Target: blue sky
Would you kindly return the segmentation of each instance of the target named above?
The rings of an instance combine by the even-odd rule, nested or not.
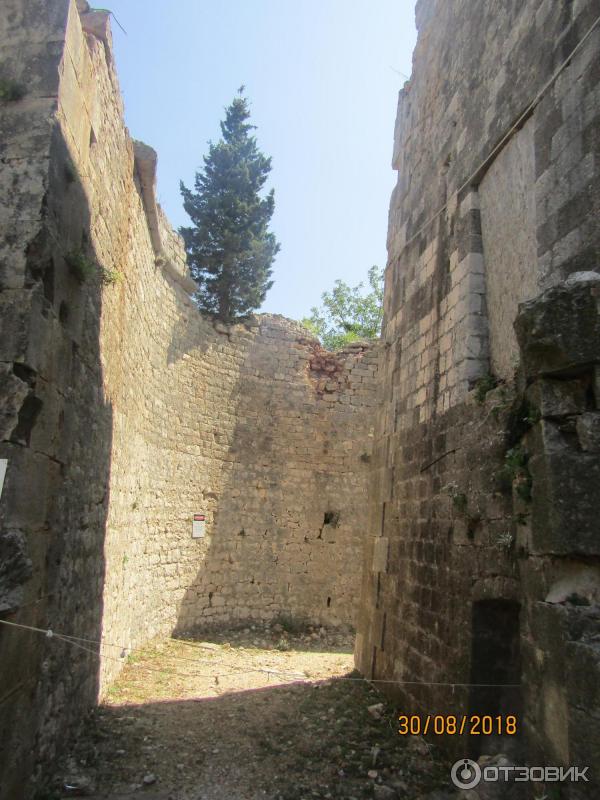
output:
[[[113,21],[116,59],[130,134],[152,145],[159,154],[158,197],[175,228],[188,222],[182,206],[178,180],[191,186],[210,139],[219,139],[219,121],[239,86],[245,84],[260,148],[273,159],[269,185],[275,188],[276,209],[271,226],[282,246],[273,271],[275,283],[261,310],[301,319],[338,277],[353,285],[364,279],[371,264],[384,265],[388,202],[396,177],[390,166],[397,94],[410,72],[414,40],[414,0],[177,0],[111,0],[107,5],[127,32],[126,36]]]

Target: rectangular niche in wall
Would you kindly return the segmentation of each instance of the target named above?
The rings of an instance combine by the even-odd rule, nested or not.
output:
[[[519,686],[521,677],[519,603],[511,600],[494,599],[475,602],[472,609],[471,667],[469,701],[469,715],[490,716],[495,719],[500,716],[502,724],[506,715],[515,715],[521,724],[521,690]],[[506,741],[511,737],[486,736],[469,736],[470,756],[478,756],[483,753],[512,750],[514,742]]]

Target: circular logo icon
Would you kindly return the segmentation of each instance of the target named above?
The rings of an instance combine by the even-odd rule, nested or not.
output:
[[[475,762],[470,759],[461,759],[452,766],[451,773],[451,779],[454,785],[460,789],[470,789],[476,786],[480,783],[482,775],[480,766]]]

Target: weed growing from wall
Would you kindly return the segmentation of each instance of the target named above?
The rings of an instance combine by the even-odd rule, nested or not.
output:
[[[96,274],[97,265],[91,260],[81,251],[71,251],[65,255],[65,260],[71,272],[81,285],[91,279]]]
[[[518,496],[526,502],[531,502],[532,478],[528,467],[529,455],[525,449],[521,446],[515,446],[506,452],[503,466],[496,475],[502,491],[509,492],[513,488]]]
[[[475,385],[475,398],[478,404],[482,405],[485,401],[488,392],[497,387],[498,381],[493,375],[489,374],[478,379]]]
[[[23,98],[26,93],[25,87],[21,84],[13,80],[4,78],[0,78],[0,100],[15,102]]]
[[[122,274],[117,270],[103,267],[89,258],[81,251],[71,251],[65,255],[65,260],[71,272],[81,285],[89,281],[97,280],[103,285],[114,285],[122,280]]]

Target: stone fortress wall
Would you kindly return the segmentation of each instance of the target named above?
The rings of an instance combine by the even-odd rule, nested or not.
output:
[[[600,29],[593,0],[480,3],[419,0],[413,76],[400,95],[393,161],[399,177],[390,207],[383,354],[359,346],[337,355],[325,353],[297,324],[267,314],[227,330],[214,329],[193,307],[182,247],[154,199],[155,153],[130,137],[123,123],[107,16],[66,0],[5,0],[0,16],[0,77],[26,84],[26,96],[0,106],[0,220],[0,458],[9,462],[0,505],[0,618],[103,642],[101,660],[58,639],[0,626],[0,759],[3,796],[32,795],[35,776],[121,666],[120,654],[152,637],[202,624],[290,614],[333,625],[358,619],[356,662],[366,676],[389,681],[388,689],[409,713],[518,713],[526,734],[512,743],[533,763],[600,764],[598,682],[598,517],[600,369],[598,171]],[[511,743],[449,736],[444,742],[461,757],[504,748]],[[206,537],[191,539],[192,514],[206,514]],[[82,275],[82,255],[102,268]],[[356,589],[365,537],[362,596]]]
[[[87,11],[86,3],[8,0],[0,13],[2,43],[1,76],[27,86],[24,98],[1,103],[0,175],[5,189],[1,202],[0,334],[0,457],[8,462],[0,509],[0,613],[4,620],[83,637],[101,644],[101,659],[61,640],[0,626],[2,704],[0,750],[2,797],[17,796],[27,776],[35,776],[124,663],[121,656],[153,637],[212,623],[287,616],[328,625],[353,625],[359,596],[378,357],[377,348],[360,343],[336,354],[325,351],[298,323],[268,314],[229,328],[214,326],[195,309],[181,241],[170,227],[155,199],[156,153],[131,139],[126,128],[113,58],[108,13]],[[192,539],[193,514],[206,515],[205,536]]]
[[[516,2],[419,0],[416,9],[418,36],[411,78],[399,95],[393,163],[399,178],[390,203],[382,372],[383,403],[377,415],[370,497],[370,520],[356,649],[357,664],[365,675],[390,682],[387,689],[408,713],[517,713],[526,735],[518,741],[532,764],[600,764],[598,739],[600,656],[598,651],[600,586],[597,488],[600,475],[600,307],[600,172],[600,29],[597,2]],[[511,744],[455,736],[443,741],[458,756],[479,755]],[[455,684],[498,684],[490,689]]]

